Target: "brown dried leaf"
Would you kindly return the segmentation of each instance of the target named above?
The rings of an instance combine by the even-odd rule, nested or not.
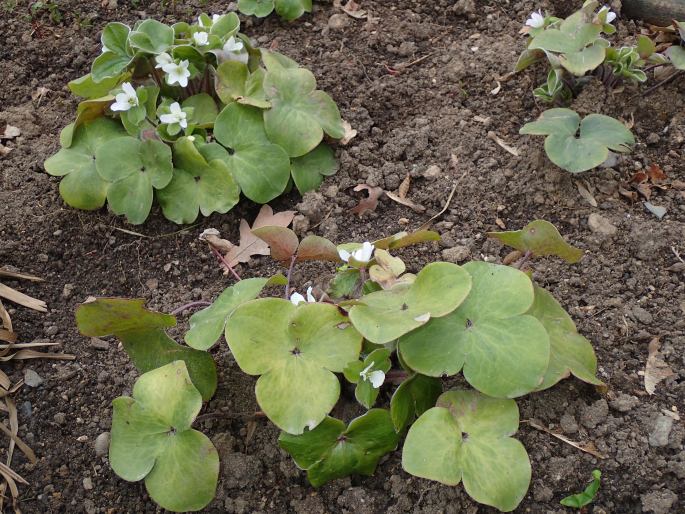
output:
[[[361,216],[368,211],[374,212],[377,207],[379,198],[384,194],[384,190],[379,187],[373,187],[366,184],[360,184],[354,187],[354,191],[357,192],[364,190],[367,192],[367,197],[363,198],[359,201],[358,205],[351,209],[352,212]]]
[[[644,376],[645,389],[649,395],[654,394],[656,386],[658,383],[667,378],[674,375],[674,373],[670,367],[665,363],[659,351],[660,345],[659,338],[655,337],[650,342],[648,346],[648,356]]]
[[[411,178],[409,173],[408,172],[405,178],[400,185],[398,191],[398,196],[401,198],[406,198],[407,194],[408,194],[411,183]]]
[[[47,305],[44,301],[34,298],[9,287],[1,283],[0,284],[0,297],[6,298],[8,300],[31,309],[41,312],[47,312]]]
[[[0,143],[0,157],[3,157],[9,154],[12,150],[13,149],[6,146],[5,146]]]
[[[296,234],[290,228],[279,226],[265,226],[258,228],[253,228],[252,233],[267,243],[270,249],[271,256],[276,260],[283,262],[289,261],[297,250],[299,244],[299,240]]]
[[[487,134],[488,139],[490,139],[503,149],[509,153],[517,157],[520,155],[517,149],[511,146],[504,141],[496,135],[494,131],[489,131]]]
[[[618,192],[623,196],[627,198],[632,201],[636,201],[638,197],[636,192],[627,189],[621,185],[619,185],[618,188]]]
[[[425,212],[426,208],[425,207],[410,200],[406,198],[402,198],[395,194],[390,192],[386,192],[386,196],[394,201],[410,208],[416,212],[421,213]]]
[[[267,243],[252,233],[253,229],[269,226],[287,227],[292,221],[296,211],[286,211],[274,213],[271,206],[264,204],[251,227],[245,219],[241,220],[239,229],[240,235],[239,246],[232,245],[225,254],[225,258],[229,266],[233,267],[240,263],[249,262],[252,256],[257,255],[270,255],[270,250]]]
[[[580,181],[576,181],[577,189],[579,193],[591,206],[595,207],[599,206],[596,200],[585,185],[583,185]]]
[[[657,183],[663,181],[667,179],[665,172],[656,164],[650,164],[647,168],[647,174],[649,178],[653,183]]]
[[[647,200],[649,200],[651,196],[652,192],[652,189],[649,183],[639,183],[634,186],[637,192]]]
[[[506,226],[504,222],[501,218],[497,217],[495,220],[495,222],[499,228],[500,227],[502,230],[506,230]]]
[[[343,6],[341,0],[334,0],[334,6],[343,10],[343,12],[356,19],[365,19],[367,16],[367,12],[361,9],[359,4],[354,0],[348,0]]]
[[[521,251],[517,250],[513,250],[504,257],[502,261],[502,264],[507,265],[509,265],[517,261],[521,258],[523,257],[523,253]]]
[[[568,438],[543,426],[543,425],[532,419],[527,422],[531,427],[544,432],[582,451],[590,454],[600,459],[605,459],[606,457],[598,451],[594,443],[593,442],[583,443],[575,442]]]
[[[649,177],[646,172],[642,171],[637,171],[639,172],[634,173],[630,180],[628,181],[631,183],[637,183],[637,184],[646,182],[649,178]]]

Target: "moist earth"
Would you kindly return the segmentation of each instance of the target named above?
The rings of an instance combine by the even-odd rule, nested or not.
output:
[[[439,258],[460,262],[470,258],[500,262],[509,251],[485,235],[489,230],[518,229],[537,217],[553,222],[570,242],[585,250],[585,258],[575,266],[553,259],[535,261],[535,279],[554,293],[595,346],[605,392],[573,379],[519,400],[522,422],[518,435],[530,453],[534,478],[518,512],[565,512],[558,500],[584,488],[594,468],[602,470],[602,486],[590,512],[685,512],[685,425],[685,264],[685,198],[677,188],[655,189],[651,202],[667,209],[663,220],[619,193],[619,186],[637,171],[656,163],[672,181],[684,181],[685,81],[673,81],[645,97],[632,85],[613,93],[592,82],[570,106],[581,113],[601,112],[633,124],[637,147],[612,166],[574,176],[551,165],[544,155],[541,138],[518,135],[518,129],[546,108],[535,103],[531,90],[545,78],[541,67],[507,78],[526,40],[518,32],[530,11],[540,8],[551,11],[581,2],[361,0],[367,19],[349,17],[330,3],[316,3],[313,13],[291,23],[243,18],[243,30],[260,45],[285,53],[316,73],[320,88],[330,93],[358,134],[349,144],[337,148],[341,171],[303,199],[293,192],[271,203],[275,210],[298,209],[297,232],[322,235],[338,242],[372,240],[403,230],[416,229],[443,207],[455,183],[456,191],[446,212],[433,224],[443,241],[401,251],[410,271]],[[111,472],[105,453],[113,398],[130,392],[137,373],[116,339],[94,340],[78,335],[73,310],[89,296],[145,297],[150,308],[167,312],[193,300],[211,300],[230,284],[197,236],[206,228],[215,227],[227,238],[237,242],[239,219],[252,220],[260,207],[245,201],[227,215],[214,215],[188,227],[174,226],[155,209],[145,225],[132,227],[106,210],[84,212],[65,207],[58,194],[58,180],[45,174],[42,162],[58,149],[58,131],[74,117],[76,103],[65,83],[84,74],[99,51],[99,32],[108,21],[132,22],[150,16],[166,22],[194,19],[199,12],[224,13],[228,1],[58,1],[59,21],[46,10],[31,11],[26,1],[6,0],[0,6],[0,129],[7,123],[19,127],[22,135],[7,143],[12,152],[0,160],[0,264],[42,276],[43,284],[10,284],[49,303],[46,315],[19,308],[10,310],[22,340],[59,342],[53,350],[75,354],[73,362],[40,360],[6,363],[2,367],[16,383],[28,368],[38,373],[43,383],[17,392],[21,437],[36,451],[39,461],[32,466],[16,451],[12,467],[30,483],[20,487],[22,512],[119,513],[159,511],[141,483],[126,483]],[[223,461],[217,496],[205,512],[381,513],[492,512],[472,501],[462,489],[411,477],[402,470],[399,451],[383,458],[374,476],[345,478],[315,490],[277,443],[278,430],[264,419],[255,419],[254,379],[241,373],[223,341],[211,351],[219,364],[221,386],[196,425],[216,443]],[[419,214],[384,197],[375,211],[358,218],[349,211],[360,199],[353,186],[363,183],[394,191],[408,174],[412,179],[409,197],[427,209]],[[662,358],[675,373],[657,385],[654,395],[646,393],[643,378],[650,340],[659,337]],[[330,269],[311,264],[297,271],[293,281],[300,290],[325,278]],[[257,258],[238,270],[244,276],[266,276],[282,270],[268,258]],[[601,460],[530,426],[529,419],[576,442],[594,444]],[[619,17],[615,45],[633,43],[641,26]],[[347,395],[333,413],[348,420],[362,412]],[[516,158],[487,137],[490,131],[519,151]],[[173,335],[179,337],[187,327],[188,312],[184,312]],[[578,180],[594,199],[593,206],[579,193]]]

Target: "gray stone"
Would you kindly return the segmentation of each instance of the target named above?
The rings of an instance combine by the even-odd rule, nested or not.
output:
[[[73,296],[74,288],[74,284],[69,283],[64,285],[62,295],[63,298],[68,299],[72,297]]]
[[[574,416],[566,412],[562,417],[560,421],[560,426],[564,432],[568,434],[572,434],[577,432],[579,427]]]
[[[45,334],[50,337],[56,335],[59,331],[58,327],[55,325],[51,325],[44,330]]]
[[[24,383],[29,387],[34,388],[40,386],[43,382],[43,380],[37,372],[27,367],[24,371]]]
[[[62,424],[66,421],[66,414],[61,412],[57,412],[53,417],[54,422],[61,425]]]
[[[642,503],[642,507],[645,512],[651,512],[655,514],[669,514],[674,503],[677,501],[678,497],[675,493],[667,489],[660,489],[662,490],[653,491],[641,496]]]
[[[592,213],[588,219],[588,225],[591,231],[598,234],[605,236],[611,236],[616,235],[617,229],[609,220],[597,213]]]
[[[653,427],[649,435],[649,445],[655,447],[662,447],[668,445],[669,436],[673,426],[673,417],[663,415],[659,415],[654,422]]]
[[[624,393],[620,393],[617,397],[609,402],[610,407],[615,410],[621,412],[627,412],[629,411],[639,404],[639,400],[637,397],[629,395]]]
[[[442,252],[442,257],[445,261],[455,263],[459,263],[469,258],[471,253],[469,247],[460,245],[458,245],[451,248],[444,249]]]
[[[90,477],[87,477],[83,479],[83,488],[86,490],[91,490],[93,489],[93,485],[92,481]]]
[[[645,309],[639,306],[634,306],[631,310],[632,317],[636,320],[644,324],[651,324],[653,320],[653,316]]]
[[[109,350],[109,344],[108,342],[98,338],[93,337],[90,341],[89,346],[94,349],[104,351]]]
[[[109,447],[110,439],[110,432],[104,432],[97,436],[94,443],[94,449],[97,456],[100,457],[107,455]]]
[[[432,180],[439,178],[442,172],[441,168],[439,166],[435,165],[430,165],[422,174],[422,176],[427,179]]]
[[[349,19],[347,14],[338,13],[331,16],[328,21],[328,27],[333,30],[340,30],[344,28],[349,24]]]

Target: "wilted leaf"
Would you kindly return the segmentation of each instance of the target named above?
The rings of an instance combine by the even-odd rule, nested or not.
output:
[[[251,228],[246,220],[242,219],[240,225],[240,240],[238,246],[233,246],[225,256],[226,259],[230,266],[234,266],[240,263],[249,262],[252,256],[257,255],[270,255],[269,245],[266,242],[255,235],[251,230],[267,226],[274,226],[287,227],[292,221],[296,211],[286,211],[274,213],[271,207],[265,204],[261,209]]]
[[[361,216],[368,211],[374,211],[377,207],[379,198],[383,195],[384,192],[382,188],[378,187],[373,187],[366,184],[360,184],[354,187],[354,191],[358,192],[359,191],[366,190],[368,196],[360,200],[358,205],[351,209],[352,212]]]
[[[300,243],[297,252],[297,261],[316,260],[338,262],[341,260],[338,253],[337,248],[334,243],[327,239],[319,236],[311,235],[305,237]]]
[[[411,178],[410,174],[407,174],[405,178],[400,185],[398,191],[398,195],[399,197],[404,199],[407,195],[411,184]]]
[[[357,130],[353,129],[350,123],[343,118],[342,123],[344,130],[344,134],[340,141],[340,145],[346,145],[358,134]]]
[[[675,374],[671,368],[665,363],[659,350],[660,346],[659,338],[655,337],[650,342],[648,346],[648,356],[644,376],[645,389],[651,396],[655,391],[656,385],[663,380]]]
[[[421,213],[425,212],[426,208],[425,207],[410,200],[406,198],[403,198],[391,192],[386,192],[386,196],[394,201],[410,208],[416,212]]]

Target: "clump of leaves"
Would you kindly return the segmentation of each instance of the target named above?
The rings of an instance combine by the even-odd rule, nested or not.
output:
[[[240,369],[258,378],[255,389],[257,402],[265,415],[282,430],[279,441],[315,487],[350,474],[372,475],[380,458],[397,447],[402,434],[407,433],[402,460],[406,472],[454,486],[463,481],[466,492],[477,501],[507,512],[515,508],[526,494],[532,471],[525,447],[513,437],[519,426],[518,408],[513,398],[551,386],[571,374],[591,384],[602,384],[596,377],[596,360],[590,342],[581,336],[561,305],[519,268],[484,262],[469,262],[463,266],[435,261],[410,274],[395,249],[435,239],[435,232],[402,233],[373,242],[335,244],[315,235],[301,240],[287,227],[265,225],[250,231],[269,245],[272,257],[289,268],[287,279],[242,279],[219,296],[215,303],[193,315],[185,341],[199,350],[212,347],[222,332]],[[81,331],[88,335],[117,334],[135,361],[139,360],[131,343],[165,338],[164,329],[172,324],[174,318],[144,310],[140,302],[106,299],[82,305],[77,314]],[[568,245],[552,225],[538,219],[520,231],[499,234],[501,240],[525,252],[526,261],[540,255],[555,255],[571,261],[579,260],[578,250]],[[292,290],[290,279],[299,263],[312,260],[335,264],[336,272],[328,291],[308,287],[306,295]],[[340,398],[341,385],[338,373],[354,386],[356,400],[368,412],[347,423],[330,415]],[[441,379],[461,373],[474,389],[443,392]],[[285,282],[284,298],[258,298],[264,287]],[[178,356],[190,364],[192,352],[207,353],[173,344]],[[187,376],[197,385],[202,383],[202,376],[191,372]]]
[[[112,468],[121,478],[133,482],[143,479],[150,497],[163,508],[176,512],[197,511],[202,509],[214,498],[219,472],[219,459],[217,451],[207,436],[191,428],[192,423],[202,407],[202,396],[193,384],[183,361],[174,361],[143,374],[134,384],[132,397],[119,397],[113,401],[111,440],[109,455]]]
[[[561,500],[561,505],[580,509],[592,503],[600,487],[601,471],[596,469],[592,471],[592,480],[583,492],[571,495],[566,497]]]
[[[566,108],[553,108],[543,112],[538,120],[526,124],[520,129],[519,134],[541,135],[546,137],[544,146],[546,154],[552,162],[564,170],[574,173],[586,171],[596,167],[603,163],[609,156],[609,150],[621,153],[629,152],[635,141],[633,134],[619,121],[606,115],[596,114],[590,114],[581,120],[579,115],[574,111]]]
[[[102,32],[102,54],[93,62],[90,74],[68,83],[72,93],[85,99],[79,104],[75,121],[63,129],[60,136],[61,150],[44,162],[47,173],[62,177],[60,192],[67,205],[86,210],[99,209],[107,202],[114,213],[125,215],[131,224],[144,223],[156,197],[166,218],[180,224],[193,222],[199,214],[226,213],[238,203],[241,195],[263,204],[282,194],[293,182],[301,193],[318,188],[324,177],[338,171],[333,151],[324,141],[324,135],[337,140],[345,135],[338,107],[329,95],[317,89],[313,74],[282,54],[254,48],[248,38],[239,32],[240,22],[235,13],[211,17],[202,14],[194,25],[182,22],[169,26],[148,18],[131,28],[121,23],[109,23]],[[295,14],[295,4],[288,0],[288,13]]]
[[[292,21],[300,17],[305,13],[310,13],[312,10],[312,0],[238,0],[238,8],[241,13],[247,15],[253,15],[260,18],[268,16],[274,11],[282,18],[287,21]]]
[[[622,81],[641,83],[648,79],[643,68],[648,64],[663,64],[666,57],[655,52],[655,48],[647,36],[640,36],[636,46],[612,48],[610,42],[602,37],[603,33],[609,36],[617,31],[612,23],[617,17],[606,5],[600,8],[597,0],[586,0],[581,8],[564,19],[536,12],[532,13],[521,32],[529,36],[526,48],[519,58],[515,68],[516,73],[534,64],[546,60],[550,68],[545,82],[535,89],[533,93],[536,98],[544,102],[567,101],[578,93],[585,83],[595,74],[607,87],[614,88]]]

